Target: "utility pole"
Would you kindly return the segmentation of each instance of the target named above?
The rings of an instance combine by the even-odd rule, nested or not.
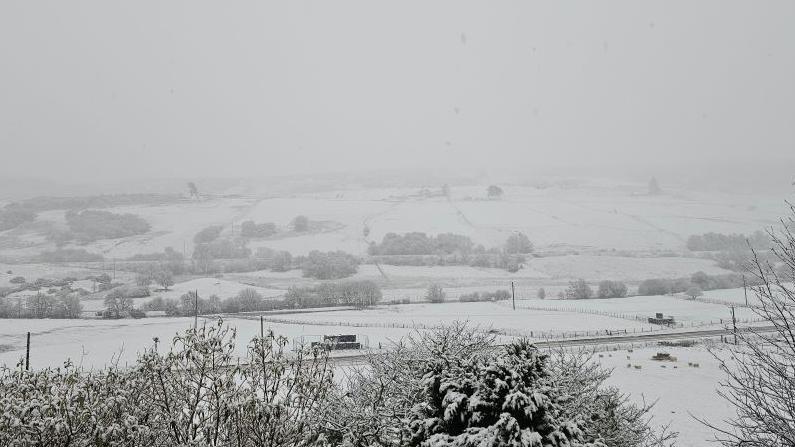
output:
[[[744,274],[743,277],[743,285],[745,297],[745,302],[747,308],[748,306],[748,300],[747,289],[747,285],[746,280]]]
[[[511,284],[512,298],[512,302],[513,310],[515,310],[516,309],[515,304],[515,290],[514,283],[512,280]]]
[[[263,369],[263,373],[265,370],[265,351],[264,330],[263,317],[264,316],[260,315],[260,332],[261,336],[259,350],[260,348],[261,362],[262,362],[261,366]],[[267,374],[263,374],[263,386],[265,390],[267,383]]]
[[[28,371],[29,370],[30,362],[30,340],[31,336],[30,332],[27,332],[26,354],[25,366],[25,370]]]
[[[198,298],[199,300],[198,291],[196,290],[194,291],[195,305],[195,315],[194,326],[194,330],[197,330],[198,312]]]
[[[735,313],[735,307],[731,305],[731,309],[733,328],[734,340],[734,344],[737,345],[737,331]]]

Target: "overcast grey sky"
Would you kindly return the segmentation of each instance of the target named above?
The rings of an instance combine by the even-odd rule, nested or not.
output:
[[[527,170],[568,163],[597,166],[619,162],[637,166],[668,160],[685,163],[722,156],[735,161],[766,155],[787,163],[795,161],[795,1],[582,1],[578,2],[354,1],[62,1],[2,0],[0,8],[0,175],[24,175],[31,167],[37,175],[74,180],[142,177],[263,175],[430,164],[476,167],[508,166]]]

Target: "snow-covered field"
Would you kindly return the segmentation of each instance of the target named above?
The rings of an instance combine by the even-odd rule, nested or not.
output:
[[[28,282],[32,282],[39,278],[58,279],[56,278],[74,277],[79,279],[104,273],[113,274],[112,269],[112,265],[108,263],[109,270],[88,269],[75,266],[63,265],[41,264],[37,263],[33,264],[10,264],[0,263],[0,287],[9,286],[14,286],[9,281],[16,276],[23,276]],[[130,281],[134,278],[133,274],[126,272],[116,271],[116,279],[119,281]]]
[[[650,278],[673,278],[689,276],[694,272],[702,271],[708,274],[724,274],[729,272],[716,266],[714,262],[706,259],[675,257],[636,257],[614,256],[576,255],[568,255],[530,259],[528,267],[553,279],[582,278],[592,282],[606,279],[626,281],[638,281]]]
[[[702,296],[699,299],[715,301],[719,302],[732,303],[740,305],[745,305],[747,299],[748,304],[752,306],[759,304],[759,299],[752,287],[748,287],[747,291],[742,288],[718,290],[704,291]],[[793,287],[793,283],[785,283],[785,286],[789,287]]]
[[[645,196],[641,189],[628,185],[580,184],[573,185],[551,185],[546,188],[535,188],[506,186],[503,201],[453,201],[456,207],[476,231],[495,241],[504,238],[509,231],[522,230],[541,246],[561,244],[572,246],[635,250],[642,249],[681,249],[687,237],[696,232],[748,233],[767,225],[774,225],[778,217],[786,213],[786,205],[781,201],[766,200],[760,197],[672,190],[661,196]],[[482,197],[483,193],[478,187],[452,189],[456,196]]]
[[[380,265],[383,275],[374,264],[363,264],[350,280],[373,280],[382,285],[385,300],[406,298],[416,302],[423,297],[429,284],[436,283],[443,286],[450,299],[456,299],[462,294],[474,292],[492,292],[499,289],[509,290],[513,281],[515,285],[517,299],[531,299],[536,297],[539,288],[544,287],[550,298],[565,289],[569,281],[578,278],[589,280],[595,287],[597,280],[608,279],[636,282],[649,278],[688,276],[697,271],[703,271],[710,274],[722,274],[728,271],[716,267],[712,261],[703,259],[672,257],[631,257],[592,255],[567,255],[530,259],[524,268],[513,274],[501,269],[461,266],[404,266]],[[229,274],[224,277],[231,280],[279,289],[309,284],[318,282],[301,277],[300,269],[287,272],[262,271],[238,274]]]
[[[356,254],[366,253],[367,243],[363,234],[364,227],[371,218],[388,210],[393,204],[381,198],[353,197],[349,198],[343,193],[341,197],[324,195],[317,196],[313,195],[285,198],[274,198],[260,201],[236,220],[238,224],[246,220],[253,220],[257,222],[272,222],[286,227],[295,216],[304,215],[314,221],[332,221],[344,226],[336,231],[294,236],[272,240],[251,241],[251,247],[265,246],[277,250],[285,250],[297,255],[306,254],[313,249],[322,251],[341,250]]]
[[[170,287],[168,291],[157,291],[153,292],[153,296],[160,296],[164,298],[172,298],[176,299],[189,292],[197,291],[200,297],[208,297],[212,295],[216,295],[222,299],[231,297],[237,295],[242,289],[253,289],[266,298],[271,298],[283,295],[287,290],[260,287],[223,279],[209,278],[199,278],[175,284]]]
[[[514,335],[538,336],[569,334],[573,332],[615,330],[649,330],[649,325],[640,321],[585,313],[522,309],[523,302],[518,302],[515,312],[508,302],[483,302],[469,303],[447,302],[439,304],[382,305],[368,310],[332,310],[313,312],[271,315],[273,322],[266,323],[276,332],[292,338],[301,335],[318,335],[340,333],[354,333],[367,335],[372,346],[406,334],[415,328],[431,327],[455,321],[467,321],[486,330],[492,328]],[[146,347],[155,336],[165,340],[179,330],[188,327],[193,320],[189,318],[149,318],[138,320],[0,320],[0,346],[5,345],[10,352],[0,353],[0,363],[13,364],[24,348],[24,332],[31,331],[39,365],[57,365],[67,358],[78,359],[87,351],[84,363],[90,365],[102,365],[123,346],[126,353],[130,355]],[[257,317],[240,316],[226,320],[236,327],[245,340],[253,336],[259,328]],[[643,310],[654,301],[645,300],[636,305],[632,299],[615,300],[608,309],[629,313],[648,314]],[[669,299],[683,315],[689,305],[695,314],[704,306],[719,306],[667,297],[653,297]],[[543,304],[554,305],[555,301],[538,301]],[[594,300],[574,303],[585,304],[598,302]]]
[[[731,315],[726,305],[707,303],[666,296],[597,300],[518,300],[515,312],[508,301],[465,303],[453,301],[437,304],[382,305],[368,310],[325,311],[274,315],[275,323],[267,323],[278,332],[290,337],[345,332],[365,334],[373,344],[404,335],[414,328],[430,327],[455,321],[466,321],[484,328],[494,328],[508,333],[539,336],[569,334],[574,331],[635,330],[650,329],[647,323],[632,318],[637,317],[644,319],[660,311],[686,324],[727,323]],[[169,318],[151,318],[139,320],[0,320],[0,345],[12,351],[0,354],[0,363],[14,363],[24,346],[23,339],[25,332],[32,331],[42,365],[57,365],[67,357],[75,359],[81,356],[84,348],[89,354],[91,365],[103,365],[123,344],[132,353],[145,347],[154,336],[166,337],[190,324],[191,319]],[[169,293],[169,297],[176,297],[196,288],[203,297],[217,292],[220,296],[230,296],[248,285],[232,282],[203,278],[179,284]],[[228,320],[243,333],[259,330],[257,321],[241,317]],[[102,300],[83,302],[85,311],[101,310]],[[736,308],[737,317],[741,320],[757,317],[748,309]],[[256,288],[267,297],[280,291],[264,288]],[[139,306],[149,298],[136,300]]]
[[[649,330],[650,326],[636,321],[603,316],[551,311],[539,311],[517,308],[514,312],[509,303],[477,302],[463,303],[457,302],[378,306],[372,309],[360,310],[336,311],[281,315],[278,317],[308,323],[329,323],[358,325],[387,326],[401,325],[421,327],[431,327],[463,320],[485,329],[507,330],[511,333],[517,333],[531,336],[531,330],[536,338],[543,333],[556,333],[576,331],[598,331],[624,329]]]
[[[731,321],[731,315],[729,307],[725,305],[689,300],[682,296],[673,297],[665,295],[661,296],[639,296],[623,298],[579,300],[535,300],[518,302],[517,306],[522,307],[580,311],[586,312],[593,311],[619,314],[631,317],[637,316],[643,318],[654,316],[657,312],[661,312],[668,316],[674,316],[676,320],[688,323],[717,323]],[[759,318],[749,308],[735,308],[736,319],[742,320]]]
[[[733,416],[733,410],[716,393],[719,380],[725,375],[720,369],[719,363],[701,344],[691,348],[673,347],[657,347],[637,348],[630,352],[624,350],[603,352],[598,360],[604,367],[613,368],[613,373],[606,383],[619,387],[623,392],[631,395],[631,400],[639,404],[656,402],[653,412],[653,423],[658,426],[670,424],[672,429],[680,433],[677,445],[683,447],[703,447],[711,444],[707,441],[712,439],[712,430],[697,421],[694,417],[705,419],[720,426],[723,420]],[[650,358],[658,352],[668,353],[677,358],[677,362],[655,361]],[[687,363],[698,363],[699,367],[690,367]],[[635,365],[641,366],[636,370]]]
[[[137,353],[152,346],[154,337],[158,337],[162,343],[168,344],[175,334],[193,326],[193,318],[149,318],[137,320],[36,320],[0,319],[0,366],[12,367],[24,356],[26,332],[31,331],[31,367],[38,368],[62,366],[67,358],[88,368],[99,368],[118,358],[121,365],[134,361]],[[267,322],[264,330],[273,330],[275,334],[287,337],[292,342],[295,337],[305,336],[310,338],[330,334],[351,333],[363,336],[372,347],[377,347],[379,342],[383,345],[407,335],[412,329],[394,328],[342,328],[311,325],[283,324]],[[258,318],[227,318],[226,322],[237,330],[236,351],[238,355],[244,355],[248,341],[259,334],[260,326]],[[198,324],[211,324],[211,319],[200,319]]]
[[[524,280],[530,281],[581,278],[591,281],[607,279],[630,281],[635,281],[651,278],[668,278],[688,276],[699,270],[709,274],[720,274],[729,272],[716,266],[714,261],[705,259],[673,257],[640,257],[585,255],[564,255],[529,259],[524,268],[515,273],[500,269],[470,267],[466,266],[436,266],[430,267],[381,265],[382,269],[390,280],[400,280],[406,278],[456,279],[460,281],[479,281],[488,280],[505,283]],[[382,276],[374,265],[362,265],[354,278],[361,279],[379,278]]]
[[[156,252],[170,246],[179,251],[192,251],[192,237],[200,230],[210,225],[224,225],[229,232],[243,221],[273,222],[284,228],[296,215],[307,215],[310,220],[336,222],[342,226],[332,231],[251,242],[252,247],[263,246],[304,254],[313,249],[325,250],[340,249],[356,254],[365,254],[368,241],[378,241],[388,232],[422,231],[431,234],[446,232],[464,234],[487,247],[499,246],[512,231],[523,231],[541,249],[569,248],[579,250],[683,250],[688,235],[712,231],[724,233],[749,233],[776,222],[787,211],[784,201],[764,196],[679,191],[672,187],[660,196],[645,196],[645,185],[584,181],[550,184],[538,187],[502,185],[506,195],[500,200],[485,200],[486,185],[452,187],[451,199],[421,196],[418,188],[368,189],[355,188],[268,198],[262,197],[219,198],[159,206],[131,206],[112,208],[108,211],[133,213],[147,220],[153,227],[149,234],[117,240],[95,242],[84,247],[90,251],[102,252],[107,258],[122,258],[138,253]],[[43,212],[38,220],[63,224],[63,210]],[[22,232],[16,235],[29,241],[35,235]],[[362,236],[365,225],[371,230],[368,238]]]

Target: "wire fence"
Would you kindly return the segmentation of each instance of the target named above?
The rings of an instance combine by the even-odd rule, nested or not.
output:
[[[688,301],[693,301],[705,303],[710,304],[721,305],[729,307],[746,308],[752,308],[756,307],[752,304],[747,304],[739,302],[728,300],[724,300],[716,298],[712,298],[698,297],[694,298],[688,297],[683,297],[679,296],[679,298]]]

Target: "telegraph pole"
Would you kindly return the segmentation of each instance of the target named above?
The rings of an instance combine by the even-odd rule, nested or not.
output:
[[[734,340],[734,344],[737,345],[737,331],[735,313],[735,307],[731,305],[731,309],[733,328]]]
[[[512,298],[512,302],[513,310],[515,310],[516,309],[515,304],[515,290],[514,283],[512,280],[511,284]]]
[[[197,330],[198,314],[198,298],[199,300],[198,291],[196,290],[194,291],[195,305],[195,313],[194,326],[194,330]]]
[[[747,289],[747,285],[746,280],[744,274],[743,277],[743,286],[744,290],[745,300],[746,307],[748,307],[748,300]]]
[[[27,332],[26,352],[25,369],[27,371],[29,370],[30,362],[30,340],[31,336],[30,332]]]

